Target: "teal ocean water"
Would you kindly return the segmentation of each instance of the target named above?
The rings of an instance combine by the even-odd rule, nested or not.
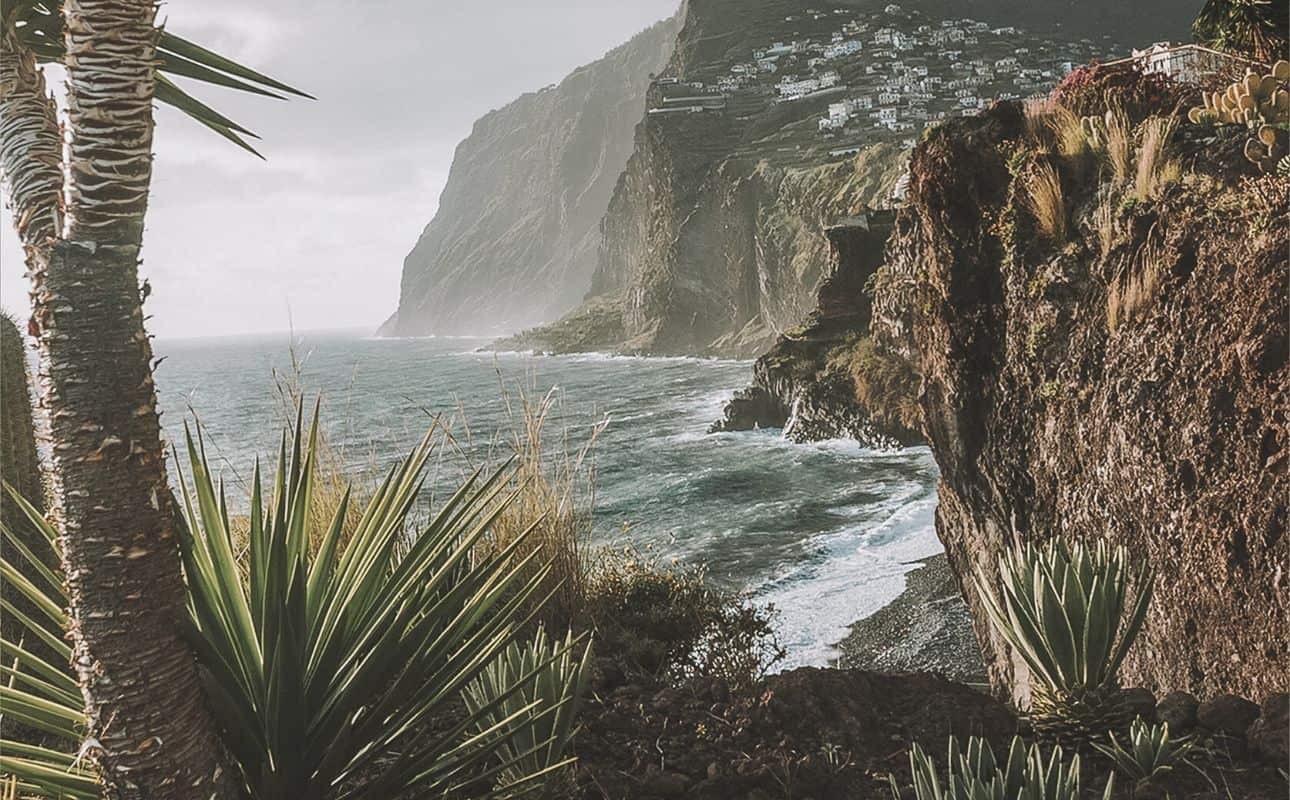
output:
[[[556,356],[479,352],[483,339],[376,339],[348,333],[307,334],[158,341],[158,384],[167,432],[176,439],[195,411],[206,431],[208,453],[234,487],[246,478],[256,455],[272,461],[283,416],[283,402],[274,390],[274,374],[293,374],[292,351],[309,397],[321,394],[330,438],[357,471],[392,465],[421,437],[434,414],[457,419],[458,440],[471,459],[482,460],[510,425],[500,386],[542,394],[554,389],[560,402],[548,428],[578,447],[598,424],[604,426],[593,449],[597,482],[595,537],[604,544],[634,544],[668,558],[705,564],[715,580],[745,589],[778,609],[777,625],[790,654],[786,666],[827,664],[848,625],[882,607],[901,591],[910,562],[941,550],[932,528],[937,469],[927,448],[879,453],[842,440],[797,446],[770,430],[712,435],[705,432],[731,393],[749,381],[751,362],[686,358],[638,358],[597,355]],[[443,467],[442,475],[457,476],[461,467]],[[459,421],[469,422],[469,442]]]

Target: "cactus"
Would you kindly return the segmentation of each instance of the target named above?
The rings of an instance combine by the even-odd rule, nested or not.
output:
[[[1203,105],[1191,108],[1187,118],[1194,124],[1241,124],[1252,127],[1268,124],[1290,124],[1290,87],[1286,86],[1290,78],[1290,61],[1281,60],[1276,63],[1269,74],[1261,74],[1249,69],[1245,76],[1229,85],[1225,91],[1202,94]]]
[[[1280,162],[1290,154],[1290,132],[1265,124],[1259,128],[1256,134],[1245,143],[1244,152],[1247,159],[1258,165],[1263,173],[1279,173]]]

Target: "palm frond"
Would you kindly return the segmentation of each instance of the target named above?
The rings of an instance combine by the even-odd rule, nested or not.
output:
[[[276,99],[284,99],[288,96],[313,99],[311,95],[285,83],[245,66],[162,28],[157,45],[158,71],[155,97],[157,101],[172,106],[252,154],[261,155],[245,141],[245,137],[258,138],[250,131],[225,117],[178,86],[172,78],[181,78]],[[1,24],[13,27],[20,42],[31,49],[41,63],[60,63],[65,56],[62,6],[57,0],[14,0],[6,11]]]

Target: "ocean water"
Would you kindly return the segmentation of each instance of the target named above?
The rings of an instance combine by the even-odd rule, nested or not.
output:
[[[354,333],[309,334],[158,341],[158,385],[167,433],[177,439],[184,419],[200,418],[209,453],[237,494],[257,455],[271,462],[285,413],[274,380],[296,375],[311,399],[321,394],[328,435],[357,473],[390,467],[418,441],[435,415],[450,420],[463,453],[452,457],[479,462],[498,452],[499,437],[511,429],[503,393],[539,395],[554,390],[558,403],[548,423],[548,436],[565,436],[575,450],[600,426],[593,453],[597,483],[595,537],[603,545],[631,544],[663,558],[705,564],[711,577],[777,607],[776,625],[789,654],[785,667],[828,664],[849,624],[876,611],[900,593],[911,562],[941,551],[932,526],[937,469],[926,447],[879,453],[842,440],[797,446],[771,430],[710,435],[705,432],[731,393],[749,381],[750,361],[479,352],[483,339],[373,339]],[[461,463],[435,467],[446,483],[460,474]]]

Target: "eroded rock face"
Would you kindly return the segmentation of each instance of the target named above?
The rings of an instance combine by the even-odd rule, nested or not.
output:
[[[882,273],[873,331],[892,350],[909,354],[923,379],[920,403],[929,440],[941,470],[936,525],[974,616],[993,684],[1025,696],[1027,683],[989,627],[971,575],[977,568],[996,575],[998,554],[1015,539],[1106,538],[1151,563],[1158,577],[1147,623],[1122,672],[1126,683],[1164,692],[1180,688],[1208,698],[1225,691],[1259,698],[1286,687],[1290,671],[1285,670],[1287,465],[1287,287],[1288,188],[1284,180],[1252,177],[1222,142],[1183,156],[1185,178],[1149,200],[1127,204],[1116,189],[1109,223],[1096,223],[1097,181],[1064,176],[1064,194],[1073,225],[1069,241],[1054,246],[1036,234],[1019,174],[1033,154],[1018,153],[1025,125],[1019,107],[1004,103],[980,117],[951,122],[929,136],[913,153],[911,191]]]
[[[826,269],[815,298],[815,308],[802,325],[781,337],[754,365],[752,386],[738,394],[726,407],[724,418],[714,425],[712,431],[746,430],[758,427],[782,427],[785,437],[800,442],[847,438],[875,447],[897,447],[922,440],[914,425],[884,403],[863,399],[864,371],[852,369],[854,350],[870,324],[871,306],[865,285],[883,261],[883,247],[892,228],[893,212],[869,211],[834,224],[825,231],[830,247]],[[901,399],[912,402],[912,391]]]

